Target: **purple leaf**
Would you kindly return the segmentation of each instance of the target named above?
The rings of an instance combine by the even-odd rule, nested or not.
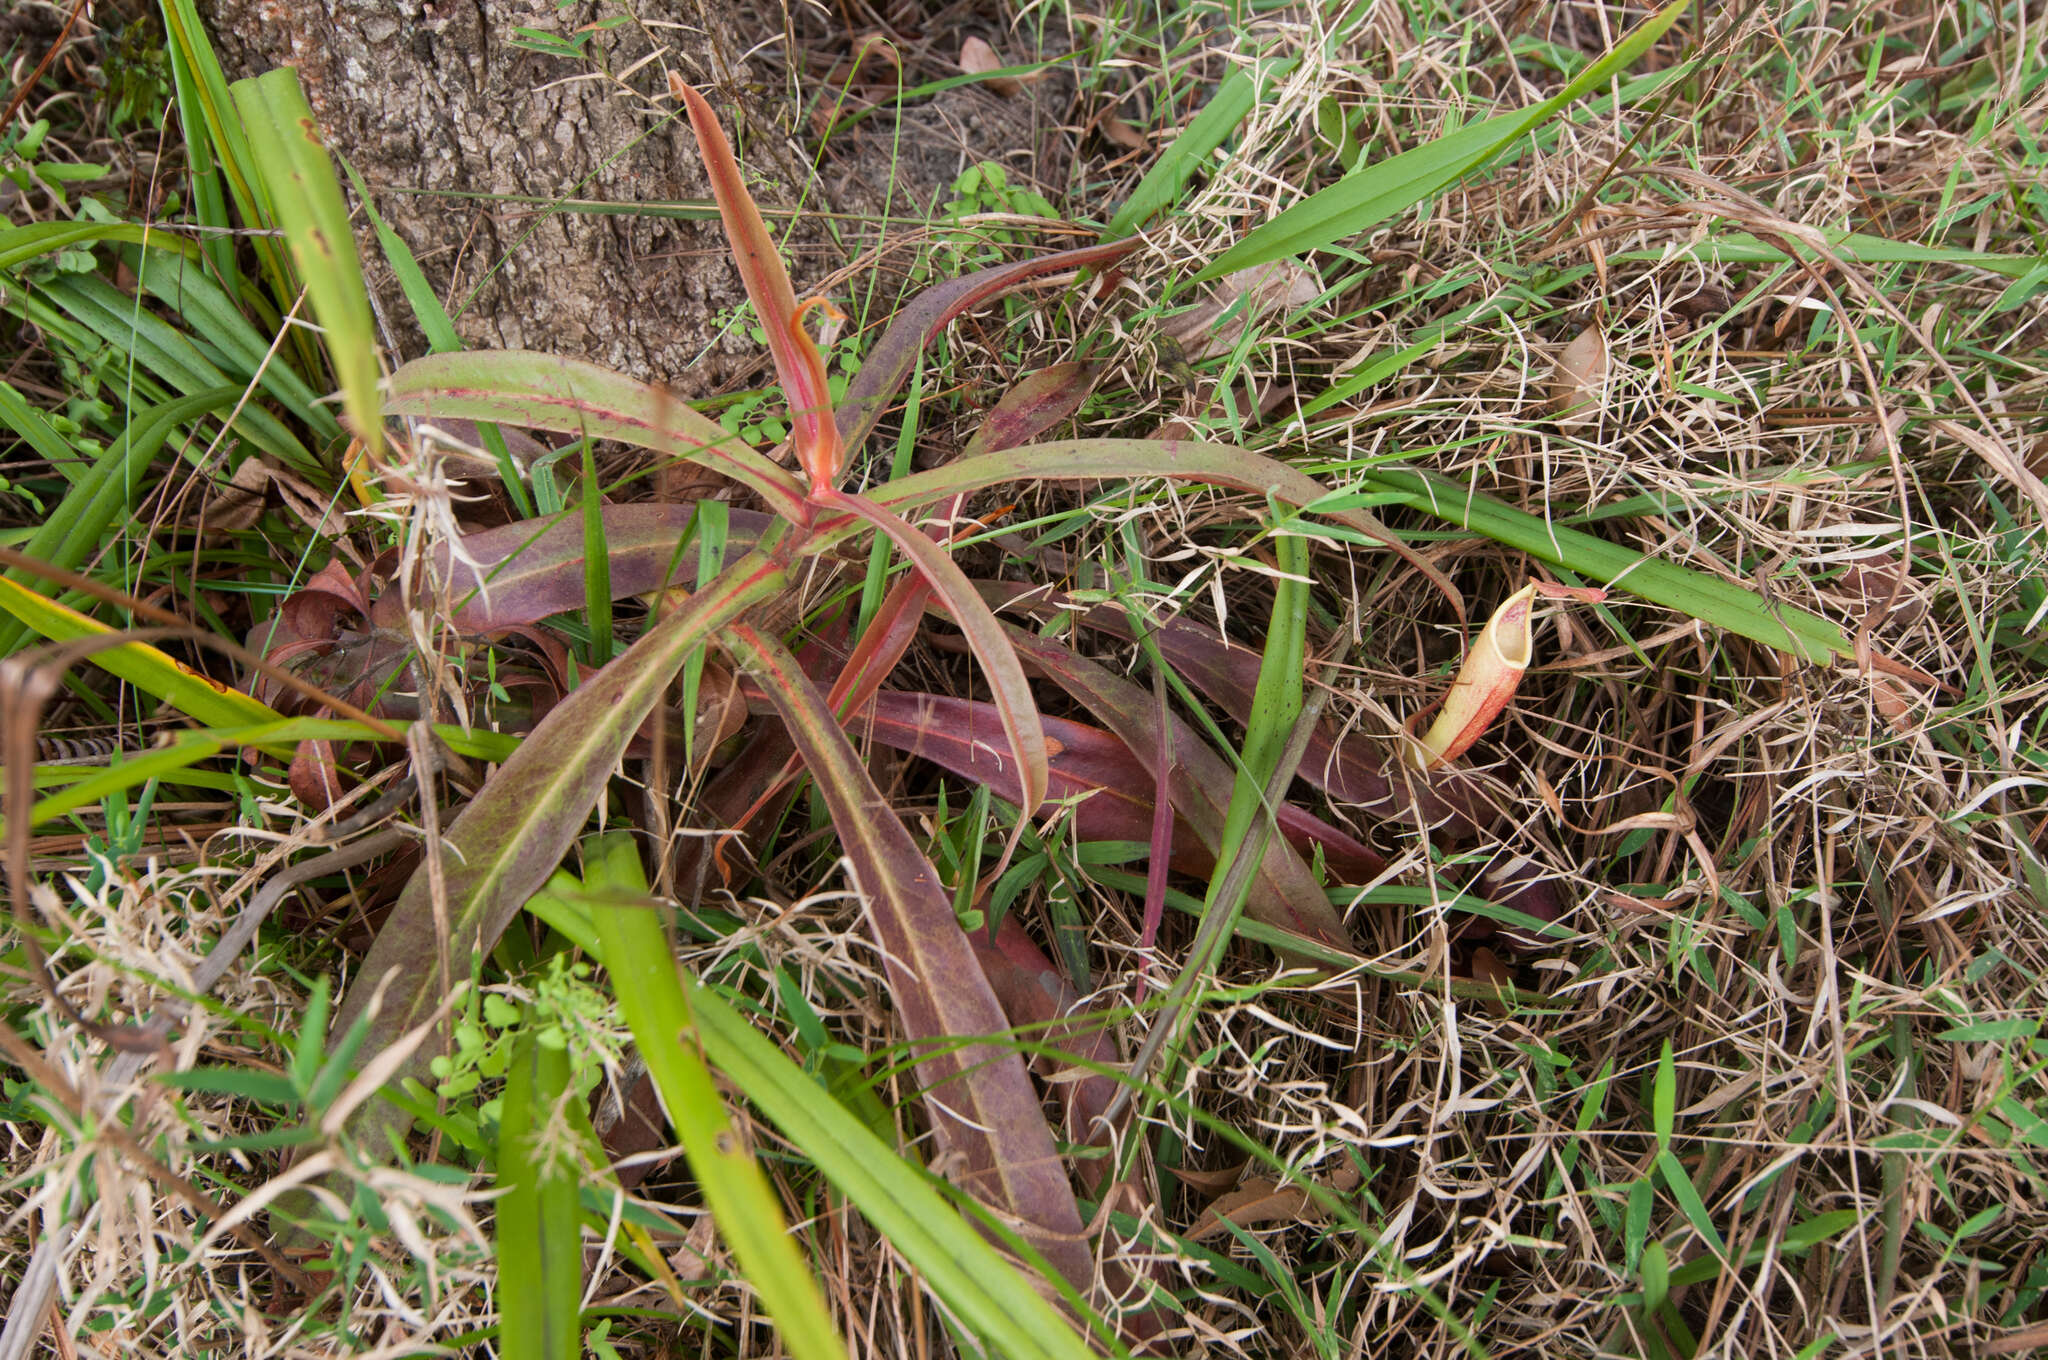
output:
[[[911,1040],[931,1050],[917,1066],[929,1113],[946,1149],[962,1162],[956,1182],[1022,1226],[1027,1239],[1079,1289],[1087,1290],[1094,1274],[1078,1210],[1035,1090],[1020,1055],[986,1043],[956,1042],[1001,1033],[1009,1026],[937,875],[870,777],[822,694],[783,647],[742,622],[724,632],[729,648],[772,699],[829,809],[883,955],[891,995]]]
[[[585,604],[583,525],[572,514],[559,517],[516,522],[469,535],[433,548],[436,567],[457,607],[453,620],[463,631],[478,632],[537,622],[554,614],[581,610]],[[602,508],[612,598],[619,599],[645,594],[694,578],[695,550],[678,556],[678,545],[694,514],[695,505],[610,505]],[[735,554],[753,547],[773,519],[757,511],[728,510],[728,540]]]
[[[1052,366],[1029,375],[1010,388],[987,415],[963,452],[964,457],[1022,446],[1075,414],[1094,388],[1101,371],[1100,365],[1072,362]]]
[[[1052,679],[1121,739],[1128,750],[1147,762],[1156,762],[1159,745],[1156,711],[1150,694],[1058,643],[1019,628],[1007,629],[1018,654]],[[1344,948],[1351,947],[1340,918],[1329,904],[1308,865],[1284,838],[1272,841],[1253,880],[1245,910],[1254,919]],[[1234,780],[1230,768],[1185,724],[1175,718],[1172,739],[1174,805],[1213,854],[1218,851]]]
[[[910,375],[925,346],[956,317],[1041,275],[1107,263],[1126,255],[1140,243],[1133,239],[1062,251],[968,275],[932,287],[896,313],[882,339],[867,352],[836,415],[840,437],[848,450],[859,448]]]

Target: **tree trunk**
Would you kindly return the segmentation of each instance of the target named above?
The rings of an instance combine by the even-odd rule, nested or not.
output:
[[[718,317],[745,299],[715,220],[549,209],[557,198],[629,205],[710,197],[693,140],[667,94],[666,71],[673,70],[711,94],[756,177],[785,160],[770,121],[724,92],[742,83],[730,59],[759,36],[734,30],[750,9],[701,0],[647,0],[629,20],[618,7],[580,0],[558,9],[553,0],[200,0],[230,78],[294,64],[329,143],[364,175],[380,211],[412,249],[466,342],[475,347],[533,349],[593,360],[695,397],[758,362],[758,346]],[[400,359],[424,352],[424,343],[382,253],[365,229],[362,252],[387,339]],[[546,56],[534,46],[581,42],[585,58]],[[796,202],[796,195],[768,175],[762,202]]]

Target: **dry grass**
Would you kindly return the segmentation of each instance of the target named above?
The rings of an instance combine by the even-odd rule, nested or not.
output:
[[[1184,1296],[1187,1354],[1752,1356],[2020,1354],[2048,1341],[2041,979],[2048,970],[2040,738],[2041,506],[1999,451],[2040,467],[2047,305],[1969,262],[1898,265],[1840,256],[1811,270],[1698,259],[1703,244],[1845,226],[1896,242],[2035,251],[2047,216],[2040,38],[1970,7],[1714,9],[1695,20],[1713,55],[1665,96],[1560,126],[1535,148],[1318,262],[1325,297],[1257,322],[1234,354],[1187,371],[1156,343],[1192,271],[1336,166],[1313,132],[1319,107],[1353,109],[1376,157],[1543,91],[1540,65],[1508,66],[1503,42],[1598,51],[1621,21],[1589,7],[1444,9],[1295,7],[1211,32],[1171,66],[1104,67],[1082,81],[1074,127],[1111,99],[1135,127],[1256,50],[1302,57],[1212,175],[1153,236],[1108,298],[958,327],[938,392],[986,393],[1080,348],[1109,366],[1083,431],[1145,435],[1171,419],[1313,467],[1330,484],[1381,460],[1426,466],[1558,519],[1647,495],[1658,508],[1591,522],[1594,531],[1837,619],[1913,675],[1808,666],[1627,598],[1554,616],[1519,703],[1475,755],[1512,829],[1465,857],[1529,861],[1564,887],[1568,938],[1531,948],[1474,940],[1448,910],[1359,906],[1348,919],[1378,970],[1469,978],[1482,947],[1537,997],[1525,1006],[1464,1002],[1367,972],[1276,987],[1268,954],[1236,949],[1155,1122],[1158,1158],[1211,1173],[1244,1162],[1233,1128],[1299,1178],[1345,1190],[1366,1231],[1313,1214],[1176,1246],[1223,1181],[1179,1187],[1112,1234]],[[359,1173],[384,1219],[360,1229],[361,1269],[343,1300],[315,1318],[277,1309],[271,1268],[170,1189],[164,1168],[225,1203],[262,1207],[276,1153],[201,1150],[200,1141],[256,1132],[239,1102],[106,1080],[115,1055],[40,1000],[10,955],[6,1010],[76,1101],[5,1075],[4,1283],[15,1290],[38,1242],[63,1242],[50,1354],[407,1355],[481,1348],[496,1285],[474,1182],[443,1167]],[[102,866],[53,843],[40,908],[66,944],[52,966],[85,1016],[136,1023],[187,989],[197,954],[255,889],[178,853]],[[856,904],[810,846],[764,864],[774,901],[739,903],[691,965],[760,996],[784,980],[842,1044],[876,1053],[893,1039]],[[1320,645],[1339,669],[1334,708],[1381,738],[1439,694],[1467,630],[1421,581],[1334,546],[1318,553]],[[1256,640],[1267,597],[1242,500],[1143,493],[1077,510],[1048,492],[1015,513],[1055,520],[1070,561],[1121,561],[1125,521],[1149,549],[1147,601]],[[596,1248],[589,1277],[620,1354],[777,1352],[674,1172],[642,1191],[676,1218],[678,1297]],[[791,1163],[776,1163],[857,1353],[925,1356],[954,1344],[899,1259]],[[178,1037],[175,1066],[282,1067],[321,954],[287,946],[244,957]],[[1483,611],[1531,572],[1515,553],[1417,522],[1418,540]],[[1555,355],[1587,325],[1604,335],[1611,375],[1595,410],[1570,425],[1550,418]],[[1096,981],[1120,1005],[1140,959],[1136,899],[1105,891],[1090,899]],[[1451,896],[1467,875],[1429,846],[1390,840],[1391,881]],[[1074,213],[1112,206],[1143,163],[1091,173],[1116,151],[1079,143]],[[1345,403],[1304,412],[1333,380],[1425,338],[1434,348]],[[1730,1261],[1646,1308],[1642,1292],[1720,1249]],[[930,779],[908,771],[897,789],[914,826],[935,824]],[[953,658],[920,657],[929,688],[962,683]],[[156,1167],[105,1138],[117,1108]],[[1942,68],[1934,98],[1912,80],[1909,51]],[[1070,31],[1113,55],[1102,25],[1076,12]],[[249,848],[221,835],[199,857],[218,864]],[[939,401],[924,437],[949,441]]]

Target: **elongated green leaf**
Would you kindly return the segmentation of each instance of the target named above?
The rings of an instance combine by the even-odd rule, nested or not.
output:
[[[1011,1360],[1083,1360],[1094,1353],[1035,1288],[962,1218],[919,1171],[877,1136],[711,990],[692,985],[689,995],[706,1055],[913,1266],[940,1301],[986,1342],[990,1353]]]
[[[823,697],[783,647],[742,622],[725,629],[726,644],[772,699],[828,806],[855,880],[868,903],[894,1003],[913,1042],[950,1045],[1004,1032],[1009,1025],[982,972],[935,871],[876,787]],[[1024,1228],[1026,1238],[1078,1289],[1086,1289],[1093,1272],[1077,1206],[1061,1166],[1041,1105],[1021,1057],[987,1043],[939,1047],[918,1065],[930,1114],[945,1147],[961,1159],[960,1185]]]
[[[457,417],[616,440],[700,464],[759,492],[778,514],[798,522],[806,516],[804,490],[787,471],[743,445],[716,424],[657,389],[594,364],[525,350],[433,354],[403,365],[389,380],[387,410],[391,415]]]
[[[7,273],[44,256],[78,245],[101,241],[112,241],[151,245],[154,249],[173,250],[190,255],[197,251],[189,240],[161,228],[136,223],[50,222],[0,228],[0,273]]]
[[[1114,240],[1130,235],[1176,199],[1190,178],[1251,113],[1269,82],[1283,76],[1299,63],[1294,58],[1277,60],[1262,60],[1233,71],[1219,84],[1209,103],[1191,120],[1149,170],[1105,230],[1105,239]]]
[[[171,747],[148,750],[96,771],[59,791],[39,799],[30,811],[30,826],[39,826],[78,807],[95,805],[101,800],[219,754],[223,748],[220,741],[188,736]]]
[[[1853,655],[1853,646],[1840,627],[1819,616],[1792,606],[1768,602],[1746,587],[1717,576],[1653,559],[1639,552],[1517,510],[1437,476],[1396,469],[1380,469],[1363,477],[1368,487],[1399,492],[1407,504],[1541,559],[1819,665]]]
[[[343,194],[294,68],[280,67],[230,87],[276,221],[284,232],[299,276],[303,281],[355,434],[366,442],[373,457],[381,451],[382,429],[379,413],[377,344],[369,300]]]
[[[529,1024],[515,1044],[503,1097],[495,1178],[505,1193],[498,1201],[495,1231],[499,1272],[500,1350],[505,1360],[577,1360],[581,1351],[582,1252],[579,1213],[582,1149],[556,1114],[568,1095],[570,1060],[566,1047],[540,1042]]]
[[[1982,252],[1963,247],[1926,246],[1838,228],[1820,229],[1818,235],[1832,253],[1853,264],[1941,264],[1984,270],[2017,280],[2041,268],[2048,257],[2040,254]],[[1729,232],[1669,250],[1620,251],[1608,257],[1615,261],[1656,262],[1671,258],[1695,259],[1723,263],[1784,263],[1792,260],[1782,245],[1742,232]],[[1793,245],[1806,247],[1802,253],[1811,260],[1823,258],[1805,242],[1795,238]]]
[[[130,510],[144,470],[169,434],[180,425],[229,405],[240,395],[240,388],[223,386],[151,407],[134,416],[124,434],[79,475],[56,510],[40,525],[22,549],[25,555],[67,570],[76,570],[107,543],[109,529]],[[22,644],[25,622],[10,619],[0,623],[0,656],[10,655]],[[36,578],[19,569],[10,569],[5,578],[24,584]]]
[[[228,376],[199,350],[191,338],[95,275],[73,275],[55,280],[41,288],[42,296],[88,327],[93,333],[117,349],[134,357],[140,368],[161,378],[172,389],[192,396],[228,383]],[[289,465],[309,473],[318,470],[318,462],[299,439],[278,418],[258,404],[244,404],[235,417],[236,431]]]
[[[40,410],[29,404],[17,389],[0,381],[0,424],[18,435],[40,456],[49,462],[58,474],[75,483],[85,474],[85,469],[79,453]]]
[[[1290,466],[1230,445],[1176,440],[1101,439],[1051,442],[967,458],[875,488],[870,497],[877,505],[896,510],[1010,481],[1032,479],[1081,481],[1154,478],[1205,483],[1254,492],[1302,508],[1328,495],[1328,489]],[[1462,596],[1440,570],[1412,550],[1374,517],[1355,507],[1321,512],[1392,549],[1462,609]]]
[[[424,867],[414,873],[337,1012],[336,1026],[347,1029],[388,974],[397,975],[372,1026],[369,1054],[380,1052],[431,1012],[446,988],[438,973],[434,901],[437,891],[444,893],[456,961],[466,964],[472,950],[489,952],[521,905],[553,873],[603,791],[628,743],[694,646],[719,625],[784,588],[781,569],[756,552],[741,559],[723,577],[666,616],[623,654],[553,708],[444,833],[444,882],[437,885]],[[389,1107],[368,1101],[357,1118],[365,1132],[403,1118]],[[391,1079],[420,1075],[430,1054],[421,1051]]]
[[[1362,170],[1288,208],[1259,227],[1195,276],[1197,282],[1319,249],[1362,232],[1452,184],[1510,146],[1550,116],[1638,60],[1679,18],[1691,0],[1672,0],[1556,93],[1529,110],[1499,115],[1471,125]]]
[[[269,340],[243,316],[234,299],[195,262],[178,253],[149,249],[121,251],[146,291],[178,313],[187,330],[221,353],[233,377],[243,382],[254,381],[323,439],[338,440],[344,432],[332,411],[290,365],[272,355]]]
[[[1045,738],[1029,683],[1004,632],[975,587],[941,546],[895,515],[858,496],[837,494],[819,503],[827,508],[845,506],[885,533],[906,556],[961,629],[989,684],[1013,753],[1019,762],[1023,817],[1033,816],[1044,797],[1048,778]]]
[[[705,1061],[690,1002],[679,978],[673,948],[653,903],[632,836],[611,832],[592,843],[594,866],[585,885],[595,891],[589,908],[623,1017],[633,1033],[718,1228],[777,1325],[783,1345],[798,1360],[846,1360],[845,1344],[788,1229],[778,1200],[750,1149],[736,1132]]]

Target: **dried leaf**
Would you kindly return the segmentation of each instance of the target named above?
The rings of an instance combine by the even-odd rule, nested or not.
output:
[[[1171,1168],[1173,1175],[1196,1193],[1210,1197],[1220,1196],[1234,1190],[1243,1180],[1249,1161],[1240,1161],[1231,1166],[1215,1169],[1200,1169],[1181,1167]]]
[[[1106,139],[1129,150],[1143,152],[1148,146],[1146,138],[1128,123],[1114,114],[1108,114],[1097,125]]]
[[[977,36],[969,36],[963,43],[959,60],[962,71],[970,75],[983,75],[1001,69],[1006,65],[989,43]],[[1005,97],[1014,96],[1022,91],[1021,81],[1013,76],[992,76],[981,83],[994,92]]]
[[[1608,381],[1608,351],[1604,336],[1597,325],[1588,325],[1560,351],[1555,360],[1550,387],[1551,405],[1559,426],[1568,428],[1596,423],[1604,406]]]
[[[1231,351],[1247,327],[1261,322],[1269,315],[1306,306],[1322,294],[1323,286],[1315,272],[1295,261],[1278,261],[1233,273],[1215,283],[1206,301],[1165,321],[1159,332],[1179,345],[1186,360],[1195,362]]]
[[[1291,1223],[1302,1220],[1310,1204],[1307,1192],[1298,1185],[1281,1186],[1266,1177],[1251,1177],[1237,1190],[1222,1196],[1206,1209],[1188,1233],[1189,1240],[1198,1241],[1224,1235],[1227,1223],[1242,1228],[1279,1222]]]

